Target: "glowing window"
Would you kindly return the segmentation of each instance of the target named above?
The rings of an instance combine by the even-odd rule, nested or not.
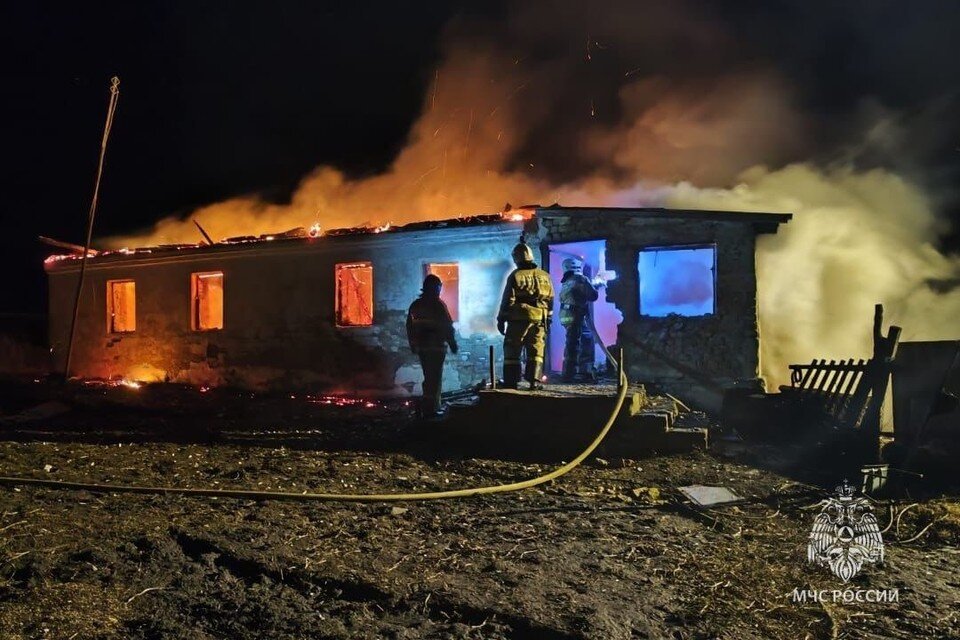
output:
[[[684,316],[701,316],[715,313],[715,247],[703,247],[659,247],[640,250],[638,263],[640,298],[639,305],[641,314],[646,316],[663,317],[672,314]]]
[[[441,299],[446,305],[454,321],[458,321],[459,317],[459,265],[456,263],[430,263],[425,265],[425,276],[429,274],[433,274],[439,277],[442,283],[443,287],[441,291]]]
[[[224,324],[224,315],[223,311],[224,297],[224,277],[222,272],[207,272],[191,274],[192,329],[198,331],[223,329]]]
[[[135,282],[130,280],[107,281],[107,324],[109,333],[119,333],[134,332],[136,328],[136,309]]]
[[[335,268],[336,284],[336,324],[341,327],[362,326],[368,326],[373,324],[373,268],[370,262],[337,264]]]

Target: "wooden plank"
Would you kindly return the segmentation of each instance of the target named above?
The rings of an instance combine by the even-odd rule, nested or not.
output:
[[[816,359],[811,361],[811,362],[799,386],[801,389],[806,388],[810,377],[813,373],[816,365]]]
[[[826,372],[823,366],[826,362],[825,360],[821,360],[814,370],[814,374],[810,380],[808,387],[808,390],[813,391],[819,389],[819,384],[821,379]]]
[[[841,360],[840,364],[845,366],[837,376],[828,392],[829,394],[827,409],[833,415],[842,397],[842,390],[845,382],[851,374],[856,375],[855,369],[850,368],[854,361],[851,359],[849,360]]]
[[[831,360],[828,366],[824,367],[823,366],[824,374],[818,383],[818,386],[814,389],[818,392],[821,392],[827,389],[831,381],[831,378],[837,375],[836,369],[833,367],[837,364],[835,360]]]
[[[860,359],[857,364],[852,370],[852,375],[845,385],[841,389],[841,395],[849,395],[852,389],[856,388],[856,384],[858,383],[860,378],[866,369],[866,364],[864,360]]]
[[[874,456],[879,460],[879,443],[881,412],[890,376],[892,362],[897,349],[902,330],[899,326],[890,326],[886,337],[882,338],[875,353],[874,361],[875,371],[871,381],[872,386],[870,400],[864,407],[861,418],[861,426],[872,434],[876,436]]]
[[[861,374],[858,379],[855,387],[847,402],[843,417],[843,425],[852,428],[858,427],[864,410],[869,400],[870,393],[872,388],[875,374],[874,361],[872,360],[867,364],[869,365]]]
[[[869,361],[860,360],[812,360],[809,365],[790,365],[792,387],[797,393],[796,398],[802,403],[808,403],[824,412],[836,426],[851,428],[862,428],[879,433],[879,416],[884,394],[888,384],[892,357],[896,350],[900,335],[900,327],[891,327],[885,337],[881,332],[884,311],[881,305],[876,305],[873,328],[873,355]]]
[[[865,372],[866,368],[866,364],[864,360],[860,359],[857,364],[856,368],[852,369],[852,374],[842,388],[837,401],[834,406],[832,412],[837,418],[838,422],[844,423],[845,419],[845,415],[850,403],[854,390],[858,388]]]
[[[791,387],[797,388],[802,379],[803,375],[803,370],[804,368],[800,365],[788,365],[791,372],[790,379]]]
[[[69,250],[74,253],[84,254],[84,246],[55,239],[40,235],[38,238],[41,242],[55,247]],[[88,255],[92,257],[98,255],[99,251],[92,248],[89,251]]]
[[[205,230],[195,218],[192,221],[200,232],[206,241],[208,245],[214,245],[215,243],[208,234]]]
[[[848,367],[849,363],[845,360],[841,360],[837,369],[838,373],[835,377],[832,383],[827,390],[829,394],[833,395],[838,391],[840,383],[850,373],[850,369]]]

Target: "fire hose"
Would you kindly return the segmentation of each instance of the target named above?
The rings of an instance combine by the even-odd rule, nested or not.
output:
[[[505,484],[465,489],[430,492],[389,494],[302,493],[200,488],[190,488],[73,482],[14,476],[0,476],[0,484],[11,486],[37,486],[65,490],[83,490],[92,492],[129,493],[234,498],[238,499],[361,502],[382,502],[419,501],[466,497],[518,491],[540,485],[565,475],[577,467],[598,447],[610,430],[621,410],[627,393],[628,382],[624,373],[623,361],[617,362],[599,339],[591,317],[590,324],[604,352],[618,371],[618,393],[614,407],[606,422],[592,442],[575,458],[550,472],[527,480]],[[119,78],[112,79],[110,106],[103,136],[95,189],[89,215],[87,238],[76,295],[73,323],[70,332],[70,341],[66,360],[65,377],[69,375],[74,332],[79,306],[84,270],[87,261],[107,141],[111,129],[118,96]]]
[[[603,341],[595,325],[593,318],[592,313],[588,313],[586,316],[590,328],[595,338],[596,342],[600,347],[603,352],[610,363],[618,371],[618,379],[624,375],[622,363],[613,356]]]
[[[577,467],[598,447],[610,430],[622,408],[629,384],[625,375],[622,356],[620,362],[614,362],[618,369],[618,392],[614,406],[604,425],[591,443],[575,458],[550,472],[527,480],[504,484],[455,490],[413,493],[359,494],[331,493],[303,493],[230,489],[190,488],[74,482],[11,476],[0,476],[0,484],[12,486],[37,486],[63,490],[81,490],[100,493],[128,493],[215,497],[256,500],[331,501],[342,502],[385,502],[420,501],[459,498],[510,492],[531,488],[561,477]],[[613,358],[604,345],[603,350],[613,362]]]

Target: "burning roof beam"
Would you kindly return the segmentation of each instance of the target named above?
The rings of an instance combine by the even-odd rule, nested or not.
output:
[[[37,238],[43,243],[55,247],[69,250],[74,253],[82,255],[84,252],[84,247],[80,245],[58,240],[41,235]],[[91,257],[99,254],[99,251],[91,248],[88,253]]]
[[[206,240],[207,244],[212,245],[216,244],[196,219],[192,219],[193,222],[202,235],[205,240]]]

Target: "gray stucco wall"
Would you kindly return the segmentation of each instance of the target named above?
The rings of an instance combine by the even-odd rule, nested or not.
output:
[[[86,275],[73,358],[73,374],[94,378],[126,377],[254,388],[312,389],[356,393],[419,394],[422,377],[417,360],[407,347],[404,323],[407,307],[419,293],[425,262],[458,262],[460,266],[460,319],[457,325],[461,354],[448,356],[443,384],[447,390],[475,384],[488,377],[488,346],[501,344],[494,321],[504,279],[511,269],[510,250],[520,234],[521,223],[506,222],[502,224],[268,243],[90,261]],[[374,270],[374,326],[337,328],[334,321],[335,264],[370,260]],[[51,347],[57,367],[63,367],[78,264],[70,260],[49,266]],[[190,274],[217,270],[224,272],[224,329],[205,333],[191,330]],[[106,330],[106,282],[115,279],[136,280],[137,326],[135,333],[111,334]]]
[[[618,330],[618,347],[624,347],[630,380],[655,382],[687,403],[713,410],[719,410],[723,389],[742,381],[759,377],[759,340],[755,259],[755,230],[752,224],[736,221],[719,221],[648,217],[634,217],[603,211],[544,212],[527,228],[529,240],[538,239],[545,250],[549,244],[592,239],[605,239],[607,267],[616,271],[619,277],[608,284],[607,297],[625,316]],[[641,315],[639,308],[638,256],[641,249],[671,245],[712,245],[716,247],[715,314],[695,317],[652,317]]]

